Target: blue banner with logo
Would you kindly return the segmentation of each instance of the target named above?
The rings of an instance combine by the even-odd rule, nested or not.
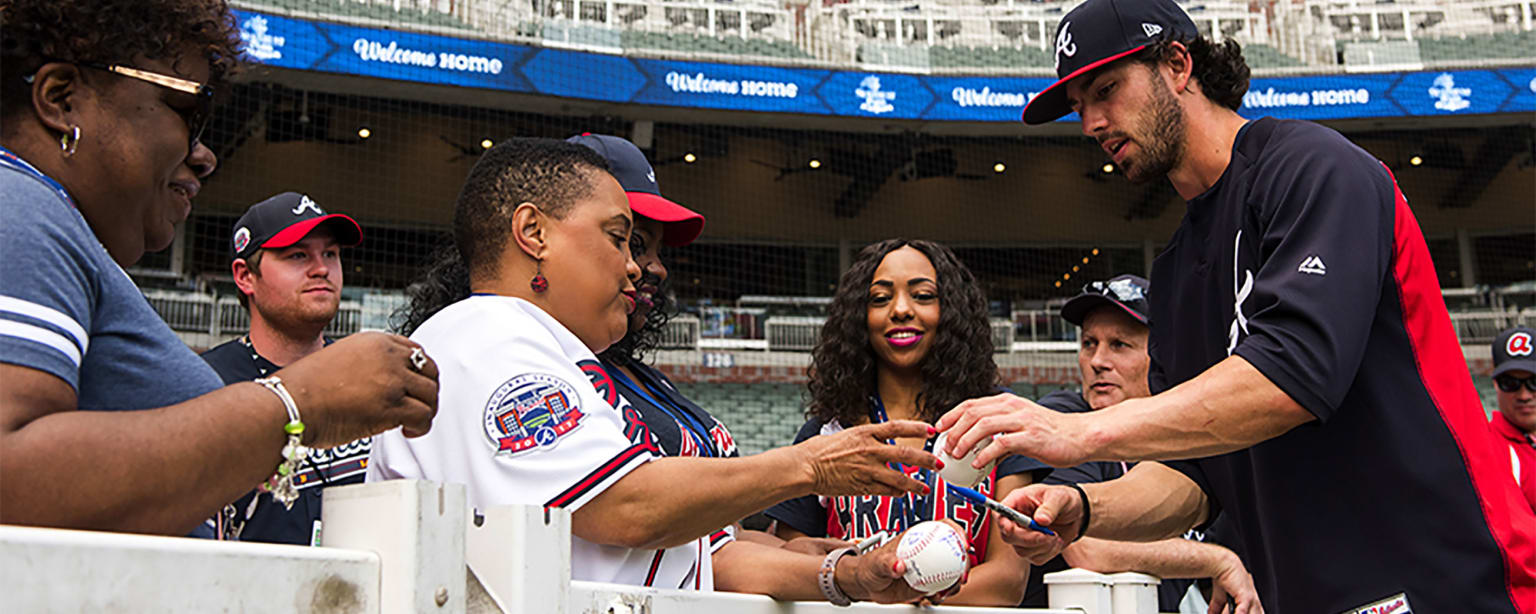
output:
[[[451,85],[579,99],[692,108],[879,118],[982,122],[1017,122],[1025,104],[1054,80],[1040,77],[939,76],[663,60],[501,43],[303,20],[235,10],[249,59],[270,66],[434,84]],[[1527,68],[1253,78],[1240,111],[1243,115],[1315,120],[1326,119],[1480,114],[1536,111],[1536,66]],[[1077,121],[1075,113],[1060,121]]]

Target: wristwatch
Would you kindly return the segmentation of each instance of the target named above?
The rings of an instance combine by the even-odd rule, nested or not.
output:
[[[818,584],[823,594],[833,606],[846,607],[852,605],[852,599],[845,594],[835,583],[835,570],[837,562],[844,556],[855,554],[855,547],[844,547],[829,552],[824,559],[818,573]]]

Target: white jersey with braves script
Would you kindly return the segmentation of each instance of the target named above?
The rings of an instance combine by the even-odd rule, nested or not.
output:
[[[588,378],[604,372],[591,351],[573,334],[534,304],[512,297],[476,295],[445,308],[421,325],[411,338],[423,346],[439,367],[439,410],[429,434],[409,440],[397,428],[376,438],[368,466],[367,482],[404,478],[466,484],[470,503],[478,509],[505,504],[543,505],[575,511],[634,469],[660,455],[652,441],[633,442],[625,434],[626,401],[609,404]],[[597,544],[572,536],[572,579],[658,587],[713,590],[708,537],[665,550],[644,550]]]

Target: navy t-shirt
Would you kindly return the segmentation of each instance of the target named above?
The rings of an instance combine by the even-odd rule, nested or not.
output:
[[[232,532],[242,541],[304,545],[317,544],[322,510],[322,489],[326,487],[363,483],[372,442],[371,436],[332,448],[313,449],[295,474],[294,483],[299,492],[299,497],[290,509],[273,500],[271,494],[252,490],[227,507],[224,518],[230,523]],[[217,371],[226,384],[249,381],[269,375],[280,368],[256,353],[245,336],[222,344],[203,353],[202,358]]]
[[[1191,462],[1168,463],[1192,477],[1229,518],[1267,611],[1281,614],[1348,611],[1402,595],[1413,612],[1509,612],[1536,607],[1536,518],[1518,498],[1505,461],[1492,453],[1485,417],[1448,317],[1423,236],[1393,177],[1381,163],[1331,129],[1307,122],[1265,118],[1250,122],[1239,131],[1227,170],[1207,192],[1190,201],[1181,225],[1154,264],[1149,379],[1154,394],[1189,380],[1234,353],[1244,359],[1318,419],[1246,450]]]

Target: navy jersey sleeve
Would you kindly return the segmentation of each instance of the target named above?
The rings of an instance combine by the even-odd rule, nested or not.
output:
[[[1257,205],[1258,242],[1237,240],[1238,245],[1257,245],[1259,254],[1238,253],[1233,271],[1239,316],[1235,324],[1239,333],[1235,351],[1303,407],[1325,422],[1338,408],[1360,365],[1390,263],[1394,194],[1393,181],[1379,162],[1328,128],[1297,122],[1277,131],[1271,145],[1257,161],[1248,195],[1250,206]]]
[[[815,495],[807,495],[779,503],[767,509],[764,514],[780,523],[813,537],[826,537],[826,509]],[[801,427],[794,440],[796,444],[818,435],[823,425],[821,421],[813,418]]]
[[[1049,484],[1076,484],[1095,483],[1105,481],[1108,477],[1103,470],[1103,464],[1098,462],[1088,462],[1075,466],[1055,469],[1043,480]]]
[[[1221,506],[1212,493],[1209,480],[1198,460],[1158,461],[1166,466],[1180,472],[1193,481],[1206,497],[1208,508],[1207,519],[1202,525],[1194,528],[1203,529],[1209,527],[1212,522],[1221,515]]]

